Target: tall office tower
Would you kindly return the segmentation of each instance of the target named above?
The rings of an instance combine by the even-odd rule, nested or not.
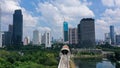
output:
[[[33,44],[36,45],[40,45],[41,43],[41,36],[38,30],[34,30],[33,33]]]
[[[81,42],[80,39],[81,39],[80,35],[81,37],[80,32],[80,22],[77,27],[78,37],[78,46],[79,44],[78,48],[79,47]]]
[[[64,42],[68,42],[68,23],[65,21],[64,20],[63,26],[63,30]]]
[[[6,46],[5,45],[5,35],[6,34],[2,33],[2,47]]]
[[[41,44],[45,44],[45,34],[44,34],[42,35],[41,36]]]
[[[4,36],[3,34],[4,38],[4,46],[10,46],[12,43],[12,38],[13,26],[9,24],[8,31],[4,32]]]
[[[46,31],[44,34],[44,38],[42,39],[44,39],[45,47],[48,48],[46,47],[51,47],[51,36],[50,31]]]
[[[13,32],[13,25],[9,24],[8,32],[9,30],[9,32]]]
[[[105,42],[109,44],[111,44],[110,33],[105,33]]]
[[[20,10],[15,10],[14,14],[13,15],[13,33],[12,38],[13,36],[12,41],[13,45],[22,45],[23,43],[22,44],[23,31],[23,18],[22,11]]]
[[[112,24],[110,27],[110,32],[111,44],[114,45],[115,43],[115,35],[114,26]]]
[[[95,30],[94,19],[90,18],[83,18],[80,22],[80,24],[78,26],[78,30],[79,30],[81,31],[78,31],[78,35],[79,33],[80,37],[78,37],[80,41],[80,43],[79,44],[83,47],[94,47],[95,43]]]
[[[119,45],[120,45],[120,35],[116,35],[116,44]]]
[[[68,32],[69,36],[69,44],[77,44],[78,40],[77,37],[78,39],[77,28],[69,28],[69,34]]]
[[[2,36],[1,25],[1,3],[0,5],[0,47],[2,47]]]
[[[8,46],[10,46],[11,45],[12,33],[8,31],[7,31],[3,33],[5,34],[4,35],[5,41],[4,39],[5,44],[3,45]]]
[[[10,46],[12,43],[12,38],[13,26],[10,24],[9,23],[8,31],[4,32],[4,45],[6,46]]]
[[[39,44],[42,44],[42,35],[43,34],[39,33]]]

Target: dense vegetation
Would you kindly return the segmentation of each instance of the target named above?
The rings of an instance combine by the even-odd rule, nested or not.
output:
[[[112,46],[109,44],[107,43],[103,45],[98,45],[97,47],[98,49],[102,49],[104,51],[110,51],[114,52],[114,55],[109,56],[108,59],[110,59],[112,61],[116,61],[116,65],[117,67],[115,68],[120,68],[120,47]]]
[[[58,51],[56,50],[50,49],[46,49],[41,47],[35,46],[20,46],[19,48],[14,46],[10,47],[12,46],[10,46],[3,49],[0,49],[0,68],[57,68],[59,56],[59,49]]]
[[[107,43],[106,44],[98,45],[97,44],[96,48],[101,49],[104,51],[109,51],[118,52],[119,51],[120,53],[120,47],[118,47],[115,45],[113,46]]]
[[[44,45],[38,46],[34,46],[30,45],[26,46],[8,46],[4,48],[1,48],[0,51],[0,68],[57,68],[59,60],[59,52],[62,47],[65,44],[61,44],[55,43],[57,44],[52,45],[52,48],[45,48],[45,46]],[[115,52],[115,56],[113,57],[117,60],[115,61],[120,61],[120,48],[118,47],[114,47],[108,44],[104,44],[106,45],[99,45],[95,48],[101,49],[105,51],[111,51]],[[86,56],[94,56],[92,57],[99,55],[99,54],[92,52],[82,52],[77,54],[85,57]],[[75,48],[75,45],[69,45],[70,49],[73,48]]]

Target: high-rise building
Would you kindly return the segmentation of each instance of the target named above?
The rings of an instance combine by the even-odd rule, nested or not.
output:
[[[4,46],[10,46],[12,43],[12,38],[13,26],[9,24],[8,31],[5,31],[4,34]]]
[[[12,43],[12,33],[10,31],[6,31],[5,33],[4,31],[4,39],[5,37],[4,42],[5,47],[6,46],[10,46]]]
[[[46,48],[52,47],[51,46],[51,36],[50,31],[46,31],[43,36],[42,38],[43,42],[43,45],[44,43]]]
[[[6,34],[2,33],[2,46],[5,46],[5,35]]]
[[[112,24],[110,27],[110,32],[111,44],[114,45],[115,43],[115,35],[114,26]]]
[[[119,45],[120,45],[120,35],[116,35],[116,44]]]
[[[77,28],[69,28],[69,34],[68,32],[69,36],[69,44],[77,44],[78,40],[77,37],[78,39]]]
[[[44,34],[42,35],[41,36],[41,44],[45,44],[45,34]]]
[[[41,43],[41,35],[38,30],[34,30],[33,33],[33,44],[36,45],[40,45]]]
[[[64,42],[68,42],[68,23],[65,21],[64,20],[63,27],[63,32]]]
[[[111,44],[110,33],[105,33],[105,42],[109,44]]]
[[[12,38],[13,36],[12,41],[13,45],[22,45],[23,43],[22,44],[23,31],[23,18],[22,11],[20,10],[15,10],[14,14],[13,15],[13,33]]]
[[[9,32],[13,32],[13,25],[9,24],[8,32],[9,30]]]
[[[80,35],[81,37],[80,32],[81,32],[80,29],[80,22],[77,27],[78,32],[77,30],[78,34],[78,42],[79,46],[81,42],[80,39],[81,39]]]
[[[78,31],[79,29],[78,34],[79,35],[81,36],[78,36],[79,40],[78,41],[80,46],[83,47],[94,47],[95,43],[95,30],[94,19],[90,18],[83,18],[80,22],[79,26],[78,24]]]
[[[2,47],[2,36],[1,25],[1,15],[2,17],[1,12],[1,4],[0,7],[0,47]]]

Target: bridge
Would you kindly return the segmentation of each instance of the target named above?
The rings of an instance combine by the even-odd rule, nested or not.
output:
[[[64,45],[61,50],[60,53],[60,59],[59,63],[58,68],[70,68],[70,54],[71,54],[68,46],[66,45]]]
[[[115,53],[110,51],[102,51],[103,58],[104,57],[108,57],[112,55],[115,55]]]

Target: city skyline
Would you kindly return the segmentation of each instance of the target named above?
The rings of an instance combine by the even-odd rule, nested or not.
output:
[[[67,0],[63,2],[60,0],[42,0],[38,1],[32,0],[31,1],[27,0],[24,1],[20,0],[1,0],[1,3],[0,1],[2,12],[1,11],[2,17],[2,31],[7,31],[8,25],[12,23],[12,15],[16,9],[21,9],[23,12],[23,18],[24,16],[23,25],[24,36],[23,39],[26,36],[30,36],[31,40],[32,38],[32,31],[36,29],[37,29],[42,33],[47,30],[51,30],[51,35],[55,38],[63,37],[62,34],[63,29],[61,28],[63,27],[62,25],[64,20],[68,22],[70,28],[71,27],[77,27],[77,25],[80,21],[82,18],[91,17],[95,19],[96,39],[104,39],[104,33],[109,32],[109,27],[110,25],[114,25],[115,26],[115,30],[118,34],[119,33],[120,27],[119,21],[120,21],[119,17],[120,9],[120,4],[119,0],[111,0],[106,2],[106,0],[92,1],[94,0],[70,0],[72,1]],[[27,3],[27,4],[25,3],[26,1]],[[4,9],[5,8],[7,9]]]
[[[0,68],[116,68],[120,67],[120,13],[120,0],[0,0]]]

